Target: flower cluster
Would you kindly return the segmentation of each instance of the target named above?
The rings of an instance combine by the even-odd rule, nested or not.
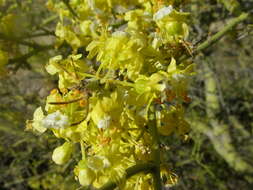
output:
[[[185,53],[185,46],[183,42],[188,36],[187,19],[189,14],[177,10],[174,6],[174,1],[140,0],[76,0],[64,1],[49,0],[47,5],[49,9],[58,13],[60,20],[57,25],[55,33],[58,37],[58,45],[66,41],[74,50],[68,57],[58,56],[51,58],[45,69],[52,75],[58,75],[59,79],[58,89],[54,89],[47,98],[44,112],[40,106],[35,112],[32,127],[41,133],[48,129],[52,131],[57,138],[62,138],[67,141],[61,146],[56,148],[53,154],[53,159],[56,164],[63,164],[70,160],[74,145],[79,145],[82,158],[76,166],[74,172],[82,186],[100,187],[110,180],[114,181],[123,189],[153,190],[153,175],[140,173],[124,181],[126,169],[139,163],[152,162],[154,158],[153,146],[156,140],[152,133],[153,127],[157,127],[159,136],[168,136],[174,134],[182,136],[189,131],[189,125],[184,119],[184,103],[188,103],[190,99],[187,94],[187,87],[189,79],[193,73],[193,65],[189,62],[178,63],[179,57]],[[164,187],[176,183],[176,177],[166,165],[166,151],[160,151],[161,175],[163,179]],[[156,119],[155,126],[151,125],[150,121],[154,115]]]

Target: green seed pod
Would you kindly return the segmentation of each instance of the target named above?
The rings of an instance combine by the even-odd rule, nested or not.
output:
[[[61,165],[67,162],[70,158],[73,151],[73,144],[70,142],[65,142],[64,144],[58,147],[53,151],[52,160],[57,164]]]

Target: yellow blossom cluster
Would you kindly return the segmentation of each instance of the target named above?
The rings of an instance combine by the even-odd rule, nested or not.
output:
[[[56,137],[64,139],[65,143],[54,150],[52,158],[56,164],[65,164],[71,157],[75,146],[79,147],[83,157],[74,168],[74,172],[81,185],[91,187],[100,188],[107,182],[111,180],[118,184],[121,190],[152,190],[153,178],[151,174],[139,173],[126,180],[126,169],[140,163],[153,162],[153,146],[157,140],[152,133],[152,128],[156,126],[159,136],[168,136],[175,134],[181,136],[188,132],[190,126],[184,119],[184,103],[188,103],[190,99],[187,94],[187,88],[189,80],[193,73],[193,64],[188,62],[178,63],[179,57],[187,51],[184,42],[188,35],[187,21],[189,14],[178,9],[178,5],[184,1],[160,0],[48,0],[47,7],[58,14],[60,19],[56,27],[57,46],[67,42],[72,48],[72,53],[67,56],[60,55],[50,59],[46,67],[49,74],[59,76],[58,89],[53,89],[47,99],[45,109],[40,107],[35,111],[33,121],[28,123],[33,129],[42,133],[48,130],[52,131]],[[167,151],[160,151],[160,168],[163,186],[171,185],[176,182],[176,176],[166,164],[165,155]],[[155,117],[155,126],[149,124]]]

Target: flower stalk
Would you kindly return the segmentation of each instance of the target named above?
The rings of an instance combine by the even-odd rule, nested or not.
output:
[[[249,14],[247,13],[242,13],[241,15],[231,20],[227,25],[214,35],[202,43],[198,45],[194,52],[193,51],[193,55],[196,55],[202,51],[210,47],[217,42],[223,37],[237,25],[245,20],[249,17]],[[180,63],[190,58],[192,56],[188,55],[184,55],[179,58],[179,62],[177,63]]]

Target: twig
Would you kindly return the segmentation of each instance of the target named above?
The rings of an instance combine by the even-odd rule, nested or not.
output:
[[[125,175],[126,179],[127,179],[136,174],[142,172],[149,172],[149,173],[153,171],[155,167],[155,165],[151,163],[147,163],[143,164],[138,164],[127,169],[126,170],[126,177]],[[107,183],[102,187],[97,190],[112,190],[117,187],[117,186],[116,182],[113,182],[111,181]]]
[[[41,33],[27,35],[23,37],[19,38],[21,39],[24,39],[37,37],[46,36],[55,36],[54,32],[39,32]]]
[[[85,155],[85,148],[83,140],[81,140],[80,143],[82,156],[82,158],[84,161],[86,156]]]
[[[15,42],[19,44],[34,48],[39,48],[42,46],[36,43],[24,41],[22,39],[13,37],[6,36],[5,34],[1,33],[0,34],[0,40],[10,41]]]
[[[79,16],[77,14],[70,5],[69,2],[69,0],[61,0],[66,6],[71,13],[74,17],[79,18]]]
[[[50,23],[57,19],[58,17],[58,15],[53,15],[49,17],[44,20],[39,26],[41,27],[45,26]]]
[[[238,24],[243,21],[247,19],[249,15],[248,13],[242,13],[241,15],[231,20],[231,22],[226,26],[210,38],[208,39],[204,42],[197,46],[197,47],[193,53],[193,55],[196,55],[202,51],[208,48],[218,41],[230,31]],[[191,57],[188,55],[184,55],[180,57],[178,61],[180,63],[186,60]]]
[[[57,19],[58,17],[58,15],[53,15],[49,17],[48,17],[45,19],[39,24],[35,26],[34,25],[33,31],[42,30],[46,33],[49,33],[49,35],[53,35],[55,36],[54,32],[49,31],[45,29],[46,26]]]
[[[42,51],[47,50],[53,49],[55,47],[52,45],[45,45],[47,46],[42,46],[39,48],[33,50],[28,53],[16,58],[14,58],[9,60],[9,64],[11,64],[18,63],[15,66],[14,70],[16,70],[25,63],[26,63],[26,60]]]
[[[12,64],[13,64],[17,63],[13,69],[15,71],[21,66],[24,64],[26,64],[27,59],[28,59],[33,56],[37,54],[42,51],[47,51],[55,48],[55,45],[53,44],[49,45],[40,46],[39,48],[33,50],[28,53],[12,59],[9,59],[9,65]],[[65,47],[69,47],[67,43],[63,43],[62,45],[57,48],[58,49],[60,49]]]

